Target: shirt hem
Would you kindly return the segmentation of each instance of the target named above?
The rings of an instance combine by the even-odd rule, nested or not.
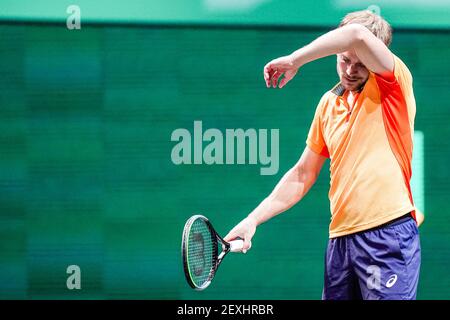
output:
[[[338,237],[346,236],[355,233],[371,229],[377,227],[397,218],[398,218],[410,212],[415,210],[415,206],[411,206],[411,207],[404,209],[399,210],[389,215],[368,224],[361,225],[354,227],[348,228],[344,230],[337,232],[331,232],[330,230],[329,237],[330,239]]]

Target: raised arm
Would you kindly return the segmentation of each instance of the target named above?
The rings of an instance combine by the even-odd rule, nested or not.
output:
[[[392,54],[386,45],[364,26],[357,24],[350,24],[331,31],[321,36],[310,43],[289,55],[272,60],[264,68],[264,76],[267,87],[273,86],[275,88],[277,86],[279,78],[284,74],[284,78],[279,82],[279,88],[281,88],[294,77],[300,67],[309,62],[331,55],[353,50],[364,65],[371,71],[381,75],[387,72],[392,72],[394,67],[394,59]]]
[[[263,200],[250,214],[237,225],[225,236],[224,240],[229,241],[239,237],[244,239],[244,251],[249,248],[251,239],[255,232],[258,225],[285,211],[302,199],[307,193],[315,182],[326,159],[325,157],[314,152],[308,147],[306,147],[301,157],[294,167],[289,170],[282,178],[268,197]]]

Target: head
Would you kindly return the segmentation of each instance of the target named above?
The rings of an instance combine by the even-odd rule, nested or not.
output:
[[[354,50],[351,50],[337,54],[337,70],[341,83],[346,90],[355,91],[359,90],[366,82],[369,76],[369,71],[359,59]],[[378,15],[368,10],[363,10],[350,13],[345,16],[340,23],[339,27],[355,23],[365,26],[368,29],[388,46],[390,45],[392,38],[392,29],[388,22]]]

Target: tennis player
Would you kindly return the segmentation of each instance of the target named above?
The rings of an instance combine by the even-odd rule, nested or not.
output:
[[[326,159],[330,158],[330,195],[331,221],[329,227],[329,239],[325,260],[324,287],[321,299],[416,299],[421,257],[419,234],[410,184],[413,143],[414,119],[416,110],[411,74],[404,62],[389,50],[392,34],[391,26],[381,17],[369,11],[357,11],[345,16],[337,29],[330,31],[289,55],[270,61],[264,68],[264,77],[267,87],[282,88],[294,77],[302,66],[312,61],[331,55],[337,55],[337,71],[340,82],[323,95],[316,109],[306,142],[306,147],[298,162],[283,177],[269,196],[265,199],[244,219],[229,232],[225,239],[229,241],[237,237],[244,238],[244,252],[248,249],[257,226],[291,207],[303,198],[315,182]]]

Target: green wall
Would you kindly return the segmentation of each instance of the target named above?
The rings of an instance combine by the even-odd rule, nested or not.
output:
[[[320,96],[336,83],[335,58],[331,57],[306,65],[284,90],[266,90],[261,69],[269,59],[288,53],[327,30],[223,28],[84,26],[80,31],[69,31],[61,25],[2,24],[0,28],[0,246],[0,298],[47,298],[242,299],[321,299],[323,262],[330,216],[327,194],[329,184],[328,163],[318,181],[306,198],[288,212],[259,228],[249,254],[227,256],[210,288],[203,292],[195,292],[185,283],[180,256],[181,232],[186,219],[196,212],[207,215],[222,236],[263,199],[287,170],[296,162],[304,147],[307,132]],[[406,62],[413,74],[417,105],[416,129],[424,135],[424,171],[426,220],[421,230],[423,261],[418,298],[423,299],[450,299],[450,277],[446,268],[450,261],[448,200],[450,192],[450,128],[449,77],[450,33],[443,32],[400,32],[395,34],[392,50]],[[278,128],[280,132],[280,169],[276,175],[260,175],[260,165],[173,165],[170,156],[175,143],[169,140],[174,129],[187,127],[192,133],[194,120],[202,120],[204,128]],[[73,264],[80,266],[82,290],[68,290],[66,268]]]

